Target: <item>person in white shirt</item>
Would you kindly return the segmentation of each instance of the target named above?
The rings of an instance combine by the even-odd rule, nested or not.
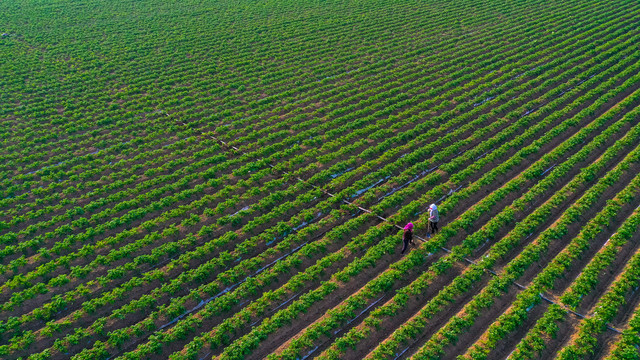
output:
[[[439,215],[437,207],[435,204],[431,204],[429,208],[429,216],[428,231],[431,231],[427,235],[429,238],[434,234],[438,232],[438,227]]]

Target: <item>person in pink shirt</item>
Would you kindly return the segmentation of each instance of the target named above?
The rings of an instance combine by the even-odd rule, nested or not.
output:
[[[410,242],[412,245],[414,244],[412,236],[413,234],[413,229],[414,225],[410,222],[404,227],[403,240],[403,247],[401,253],[403,255]]]

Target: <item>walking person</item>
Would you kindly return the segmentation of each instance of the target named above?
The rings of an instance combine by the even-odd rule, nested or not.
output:
[[[437,207],[435,204],[431,204],[429,208],[429,216],[428,231],[430,231],[431,232],[427,234],[428,239],[429,238],[434,234],[438,232],[438,228],[439,214]]]
[[[403,240],[403,247],[401,253],[403,255],[410,242],[412,245],[414,244],[412,236],[413,230],[414,225],[410,222],[404,227]]]

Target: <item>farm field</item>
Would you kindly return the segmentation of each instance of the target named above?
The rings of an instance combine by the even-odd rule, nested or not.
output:
[[[640,1],[532,0],[303,0],[65,1],[11,0],[0,3],[0,92],[0,359],[589,359],[640,359],[640,25]],[[428,206],[438,204],[440,232],[427,238]],[[402,255],[402,229],[407,222],[415,224],[415,245]]]

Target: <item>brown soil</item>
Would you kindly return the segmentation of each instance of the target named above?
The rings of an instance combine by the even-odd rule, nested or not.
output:
[[[268,354],[274,352],[278,352],[285,347],[294,339],[301,335],[307,327],[325,318],[328,310],[337,307],[350,297],[356,294],[373,279],[380,274],[384,272],[392,262],[402,257],[399,253],[387,255],[376,262],[376,266],[372,268],[367,268],[346,284],[343,285],[328,297],[313,306],[313,310],[303,314],[291,324],[278,330],[269,336],[267,340],[261,342],[258,348],[254,350],[248,359],[261,359]],[[373,310],[384,303],[384,299],[394,295],[395,290],[407,285],[412,278],[418,275],[419,269],[415,269],[412,273],[408,273],[403,279],[396,281],[393,288],[380,296],[386,296],[375,306],[371,307],[369,311]],[[363,314],[357,322],[351,323],[352,327],[358,324],[367,314]],[[332,338],[325,338],[319,341],[323,344]],[[369,304],[379,299],[379,296],[375,299],[370,299]]]
[[[318,258],[316,257],[312,258],[304,257],[301,265],[298,265],[296,271],[292,271],[285,276],[267,286],[250,298],[245,299],[245,302],[257,299],[266,291],[274,290],[278,288],[292,276],[298,272],[314,264]],[[325,271],[323,276],[314,283],[310,283],[303,291],[309,291],[317,286],[321,280],[328,280],[332,274],[348,264],[356,254],[352,254],[344,260],[333,264],[329,270]],[[226,314],[213,319],[208,319],[204,321],[202,327],[205,328],[211,328],[216,325],[229,316],[229,314]],[[180,341],[170,344],[171,349],[181,349],[182,344],[184,344],[196,334],[193,334],[183,341]],[[327,252],[336,251],[342,247],[342,244],[333,243],[327,248]],[[130,342],[131,343],[139,343],[147,338],[151,334],[149,333],[142,337]],[[231,310],[230,315],[241,307],[237,305],[237,308]],[[268,315],[263,315],[254,321],[258,321]],[[243,332],[239,332],[236,336],[241,336]],[[170,330],[172,327],[168,327],[164,330]],[[166,323],[172,319],[166,319]],[[322,256],[322,254],[318,254],[318,256]],[[274,303],[274,307],[278,305]]]
[[[119,300],[109,306],[102,307],[89,318],[85,317],[81,318],[78,326],[87,326],[91,324],[95,318],[109,315],[111,311],[129,303],[133,299],[137,299],[141,294],[148,293],[160,284],[148,284],[140,288],[136,289],[136,291],[128,293],[126,297]],[[138,312],[134,314],[129,314],[126,319],[117,321],[110,324],[109,330],[131,325],[140,321],[146,317],[149,312],[156,310],[155,309],[146,309],[146,312]],[[182,292],[170,295],[164,294],[158,300],[158,305],[165,304],[169,302],[172,298],[179,296],[186,295],[189,289],[185,288]],[[314,259],[303,257],[303,266],[310,266],[316,261]],[[180,268],[172,270],[167,278],[172,278],[178,275],[182,271]],[[277,281],[269,286],[263,291],[272,290],[280,286]],[[267,259],[266,264],[278,258],[277,254],[270,259]],[[48,339],[43,339],[38,345],[44,346]],[[289,276],[293,276],[298,271],[292,271]],[[320,232],[320,236],[324,234],[324,232]],[[339,246],[339,244],[332,244],[335,246]],[[259,297],[261,293],[255,295]],[[204,282],[211,281],[206,279]],[[134,297],[129,297],[130,294]],[[167,322],[171,320],[169,318]],[[99,340],[98,338],[93,340]]]
[[[547,345],[542,352],[535,358],[540,360],[553,358],[569,341],[579,325],[581,320],[571,314],[567,314],[561,322],[557,324],[559,328],[554,339],[547,339],[546,343]]]
[[[397,329],[403,324],[415,317],[421,309],[433,296],[427,298],[411,298],[407,305],[405,310],[390,319],[385,319],[383,328],[372,331],[371,335],[354,350],[350,350],[345,354],[345,358],[352,359],[361,359],[371,357],[371,350],[384,341]],[[418,349],[455,315],[460,312],[463,308],[486,284],[490,280],[490,276],[487,274],[470,289],[445,307],[432,318],[428,320],[429,324],[423,330],[413,343],[409,344],[406,348],[399,351],[405,351],[400,359],[407,358]],[[444,281],[444,286],[449,284],[449,276],[436,278],[437,282]],[[462,269],[462,265],[456,265],[456,274]]]
[[[498,298],[494,298],[494,302],[490,308],[483,311],[481,315],[475,319],[474,324],[466,331],[458,336],[458,339],[455,345],[449,346],[444,349],[443,359],[453,359],[457,356],[462,354],[477,340],[481,337],[486,329],[503,313],[509,308],[519,292],[518,288],[512,287],[505,295],[504,293]],[[540,305],[535,307],[532,312],[536,310],[536,307],[545,307]]]
[[[397,313],[393,317],[383,319],[382,326],[378,329],[372,329],[369,335],[365,340],[360,342],[355,349],[350,349],[345,353],[343,358],[348,359],[363,359],[371,349],[373,349],[393,332],[403,324],[413,318],[422,307],[434,297],[457,276],[464,270],[463,266],[459,264],[452,268],[452,270],[445,275],[436,277],[430,284],[424,293],[410,297],[401,312]],[[444,312],[451,311],[458,306],[461,307],[463,303],[466,303],[484,283],[486,279],[484,279],[475,284],[473,288],[464,294],[461,298],[456,300],[450,306],[443,310]],[[336,338],[347,333],[352,327],[361,328],[366,326],[361,322],[355,326],[345,328],[338,334],[331,339]],[[327,341],[314,352],[319,354],[331,345],[330,341]],[[431,320],[436,323],[439,317],[443,319],[447,316],[443,314],[439,314]],[[394,301],[390,299],[387,303]]]
[[[627,206],[626,211],[622,211],[621,214],[614,223],[613,228],[608,232],[600,233],[597,238],[592,241],[592,246],[585,254],[575,261],[573,265],[564,276],[557,280],[554,285],[554,294],[558,294],[568,288],[575,278],[582,270],[584,266],[593,256],[613,233],[615,229],[634,208]],[[503,341],[489,354],[489,358],[501,358],[502,355],[510,353],[526,334],[526,331],[520,335],[509,336],[509,339]],[[552,340],[540,357],[542,359],[548,358],[545,354],[551,354],[558,350],[559,346],[570,337],[570,333],[575,327],[564,324],[560,329],[557,336],[557,340]],[[595,205],[589,212],[594,214],[585,214],[585,218],[590,218],[603,206],[605,200],[612,197],[628,183],[633,176],[634,171],[629,171],[626,181],[621,181],[616,187],[609,190],[607,195],[601,197],[600,203]],[[530,316],[518,330],[518,334],[521,333],[521,329],[527,329],[531,328],[542,314],[535,316]],[[538,267],[532,267],[526,272],[522,279],[523,283],[524,282],[536,275],[541,265],[539,263]],[[577,224],[570,227],[570,231],[564,238],[571,239],[580,232],[582,224]],[[550,247],[548,254],[552,253],[554,254],[559,253],[560,249],[566,247],[561,241]],[[582,306],[577,311],[583,313]],[[600,283],[597,288],[604,287]],[[569,323],[578,322],[575,319]],[[571,315],[566,315],[569,317],[575,317]]]

